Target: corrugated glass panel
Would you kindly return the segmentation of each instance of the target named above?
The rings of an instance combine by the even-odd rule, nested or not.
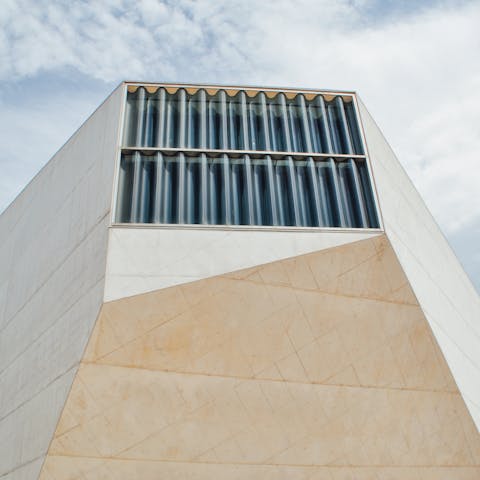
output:
[[[120,174],[121,191],[117,222],[133,223],[289,226],[318,227],[346,227],[350,228],[379,227],[364,159],[337,161],[331,159],[312,159],[294,160],[290,157],[272,159],[269,155],[252,157],[248,155],[239,156],[198,154],[190,155],[183,153],[172,155],[156,152],[146,154],[137,151],[122,154]]]
[[[250,98],[242,91],[231,97],[222,89],[211,95],[203,88],[191,95],[180,87],[174,94],[161,87],[152,94],[140,86],[136,91],[128,93],[124,135],[124,147],[184,148],[232,150],[244,150],[352,154],[364,154],[357,124],[354,103],[339,96],[327,102],[321,94],[310,100],[300,93],[293,98],[286,98],[285,93],[279,93],[273,98],[268,98],[263,91]]]
[[[355,107],[352,96],[238,90],[234,91],[217,88],[138,87],[129,89],[126,103],[123,146],[119,177],[117,222],[129,223],[284,226],[300,227],[378,228],[379,222]]]

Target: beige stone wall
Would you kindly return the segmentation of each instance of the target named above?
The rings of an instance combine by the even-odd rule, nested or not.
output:
[[[104,304],[62,416],[41,475],[42,480],[87,479],[288,479],[480,479],[480,438],[426,321],[385,236]]]

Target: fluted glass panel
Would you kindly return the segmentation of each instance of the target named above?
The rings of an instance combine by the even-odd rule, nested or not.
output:
[[[119,184],[119,200],[117,222],[133,223],[240,225],[315,227],[347,227],[352,228],[379,227],[365,159],[335,161],[331,158],[308,158],[296,161],[290,156],[275,158],[269,156],[192,154],[184,153],[169,155],[159,152],[143,153],[136,151],[122,154]]]
[[[305,227],[378,228],[379,221],[355,105],[351,95],[245,90],[199,87],[131,86],[127,95],[118,189],[117,222],[129,223],[278,226]]]
[[[246,95],[244,91],[233,92],[222,90],[212,91],[200,88],[191,94],[181,87],[172,93],[161,87],[152,92],[140,86],[135,92],[128,92],[123,145],[129,147],[215,149],[224,150],[246,150],[348,154],[364,154],[354,103],[350,97],[335,96],[326,98],[321,95],[290,94],[271,92],[259,92],[252,96]]]

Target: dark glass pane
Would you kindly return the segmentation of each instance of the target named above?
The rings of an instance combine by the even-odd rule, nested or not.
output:
[[[141,87],[134,92],[128,92],[125,116],[124,146],[170,147],[175,148],[202,148],[236,150],[241,149],[304,152],[320,153],[333,152],[341,154],[364,154],[354,103],[338,97],[326,103],[320,94],[308,100],[305,95],[297,94],[295,98],[286,98],[283,93],[270,98],[261,92],[252,98],[241,92],[232,97],[220,90],[212,96],[202,89],[191,95],[181,88],[174,93],[168,93],[163,87],[151,94]],[[207,133],[207,144],[202,146],[201,131],[203,127]],[[245,145],[244,125],[247,126],[249,143]],[[202,111],[205,111],[205,126],[201,125]]]
[[[364,197],[367,210],[368,218],[368,226],[371,228],[379,228],[379,222],[375,204],[371,181],[369,177],[366,161],[358,161],[357,164],[361,181],[362,189]]]
[[[326,227],[378,228],[379,223],[366,161],[349,159],[338,161],[331,159],[317,159],[295,160],[290,157],[271,159],[269,155],[259,158],[251,158],[246,155],[239,158],[230,157],[225,154],[215,157],[204,154],[191,156],[180,153],[174,156],[159,153],[145,154],[136,152],[122,155],[119,177],[117,221],[125,223],[174,223],[226,225],[242,225]]]

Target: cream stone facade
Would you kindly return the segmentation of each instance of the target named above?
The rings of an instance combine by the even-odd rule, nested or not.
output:
[[[231,226],[118,223],[116,215],[120,162],[125,154],[123,116],[127,84],[121,85],[0,217],[0,237],[6,247],[0,254],[0,359],[0,479],[5,480],[84,480],[145,478],[223,479],[475,479],[480,478],[480,437],[479,433],[480,367],[480,301],[443,237],[364,107],[353,93],[286,92],[289,102],[301,94],[312,103],[319,94],[331,103],[339,96],[357,107],[367,152],[354,161],[367,161],[380,220],[378,228]],[[209,87],[206,94],[235,98],[244,90]],[[262,89],[270,100],[283,93],[273,89]],[[169,94],[181,93],[182,86],[166,86]],[[149,85],[145,92],[155,96],[159,86]],[[39,249],[34,238],[44,238],[45,248]],[[14,261],[21,251],[28,252],[26,260]],[[246,88],[248,98],[255,98],[257,90]],[[83,158],[80,175],[71,175]],[[336,154],[336,161],[345,162],[348,155]],[[203,87],[195,87],[186,93],[196,95]],[[292,152],[294,160],[302,161],[302,154]],[[317,154],[316,161],[332,155]]]
[[[251,478],[419,478],[424,474],[476,479],[480,474],[480,438],[419,305],[385,235],[371,239],[107,303],[102,308],[52,442],[40,479],[82,478],[122,478],[122,464],[132,460],[137,476],[165,477],[177,471],[179,478],[239,478],[241,470]]]

